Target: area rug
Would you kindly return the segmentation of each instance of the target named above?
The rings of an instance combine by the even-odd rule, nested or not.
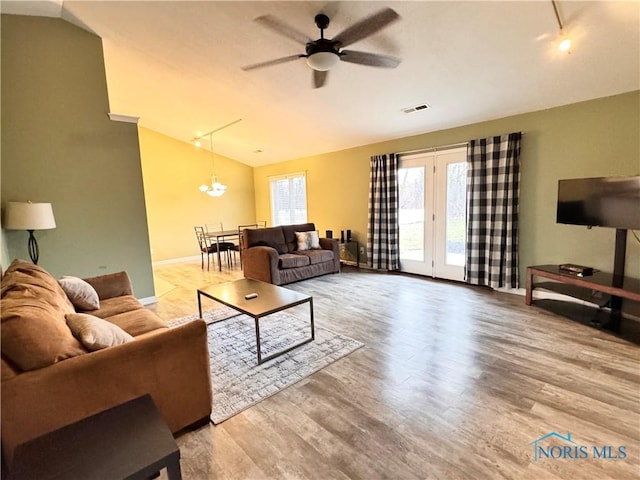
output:
[[[202,313],[207,324],[213,396],[211,420],[217,424],[233,416],[360,348],[363,344],[351,338],[315,325],[315,340],[260,365],[257,364],[257,357],[254,319],[225,307]],[[310,336],[309,318],[299,318],[283,311],[260,319],[261,344],[263,357],[285,348]],[[198,317],[193,315],[169,321],[170,328],[181,325]]]

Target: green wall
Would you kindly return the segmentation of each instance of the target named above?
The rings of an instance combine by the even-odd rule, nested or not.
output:
[[[307,173],[309,221],[313,221],[321,232],[327,229],[340,230],[350,228],[359,242],[366,242],[369,169],[370,155],[440,146],[517,131],[525,132],[521,147],[520,260],[520,280],[523,287],[526,265],[567,262],[594,266],[600,270],[612,271],[615,231],[607,228],[592,228],[556,224],[555,219],[558,179],[640,174],[640,90],[625,94],[444,130],[256,168],[254,173],[257,218],[270,218],[268,176],[303,171]],[[629,232],[628,239],[626,269],[629,275],[640,278],[640,245]]]
[[[40,248],[40,265],[56,276],[67,274],[83,277],[126,270],[133,280],[136,296],[142,298],[154,296],[154,292],[137,129],[135,124],[111,122],[108,117],[109,106],[101,39],[60,19],[25,16],[2,15],[1,33],[2,65],[1,123],[2,131],[1,198],[3,206],[8,201],[52,202],[57,229],[35,232]],[[26,232],[4,230],[2,267],[6,268],[13,258],[28,258]]]

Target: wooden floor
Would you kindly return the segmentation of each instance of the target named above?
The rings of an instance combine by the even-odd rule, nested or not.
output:
[[[317,324],[351,336],[367,346],[217,426],[209,425],[178,437],[184,479],[384,479],[640,479],[640,346],[524,303],[524,297],[464,285],[409,276],[345,269],[341,274],[329,275],[293,284],[287,287],[313,295]],[[241,271],[202,272],[199,262],[157,267],[155,273],[158,304],[153,308],[165,319],[197,312],[196,288],[242,277]],[[534,461],[533,441],[551,432],[570,436],[575,445],[553,438],[540,441],[548,453],[577,452],[583,445],[589,458],[542,458]],[[627,457],[615,459],[592,458],[593,447],[611,446],[614,454],[621,445]]]

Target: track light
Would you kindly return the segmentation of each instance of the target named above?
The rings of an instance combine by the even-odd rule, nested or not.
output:
[[[571,46],[572,42],[570,38],[566,37],[561,40],[561,41],[559,45],[559,50],[565,52],[570,53],[571,49]]]
[[[561,19],[556,0],[551,0],[560,31],[560,35],[561,39],[558,47],[561,52],[571,53],[572,39],[566,35],[564,31],[564,27],[563,23]]]

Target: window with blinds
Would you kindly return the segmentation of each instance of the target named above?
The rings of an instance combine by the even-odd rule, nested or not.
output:
[[[306,223],[307,219],[306,173],[302,172],[285,175],[269,177],[272,220],[272,226]]]

